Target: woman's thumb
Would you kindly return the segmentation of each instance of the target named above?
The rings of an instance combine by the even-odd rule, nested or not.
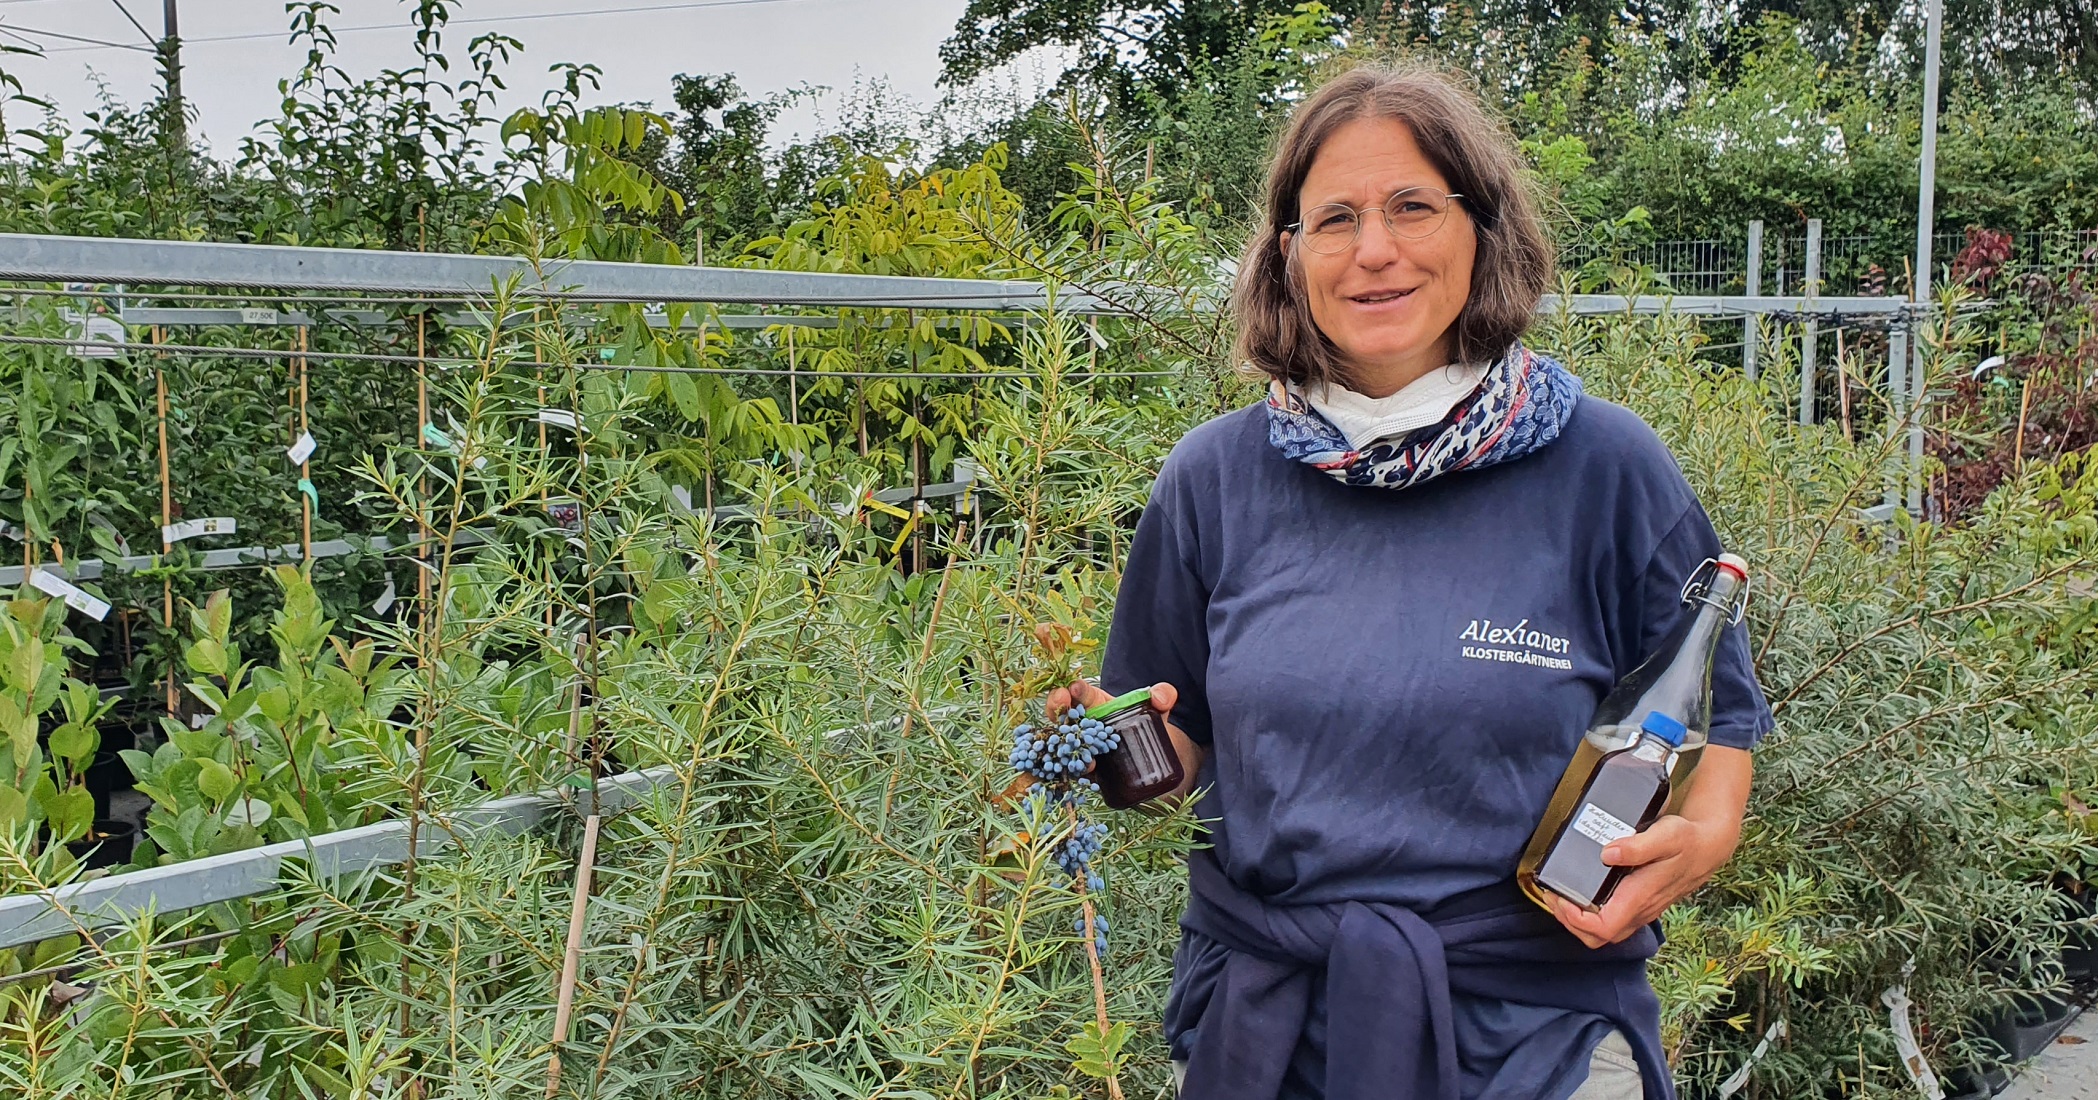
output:
[[[1150,689],[1150,700],[1153,706],[1163,713],[1169,712],[1177,703],[1178,694],[1177,689],[1171,683],[1156,683]]]

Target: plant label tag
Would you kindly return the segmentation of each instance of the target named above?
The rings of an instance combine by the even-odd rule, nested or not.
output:
[[[277,325],[279,315],[277,309],[264,307],[243,307],[239,309],[241,323],[247,325]]]
[[[1910,1017],[1911,1002],[1903,985],[1896,985],[1883,992],[1881,999],[1889,1011],[1890,1027],[1898,1054],[1908,1075],[1920,1095],[1927,1100],[1943,1100],[1945,1094],[1915,1036]],[[1914,973],[1912,959],[1905,964],[1904,975]]]
[[[689,513],[693,510],[690,488],[679,485],[672,485],[670,491],[675,501],[683,512]]]
[[[1635,834],[1636,830],[1613,814],[1592,803],[1585,803],[1573,826],[1574,830],[1602,845],[1606,845],[1617,839]]]
[[[316,441],[310,432],[302,432],[297,441],[286,452],[289,461],[296,465],[304,465],[318,447]]]
[[[538,411],[537,419],[542,423],[571,430],[578,430],[578,420],[575,413],[568,410],[548,408],[544,408]]]
[[[120,348],[112,345],[122,345],[126,339],[125,329],[116,319],[100,314],[87,315],[80,323],[79,335],[85,342],[71,347],[68,353],[79,358],[114,359],[121,354]]]
[[[39,570],[30,574],[30,584],[37,589],[60,599],[69,607],[97,621],[103,620],[111,609],[111,605],[93,596],[56,574]]]
[[[161,527],[163,541],[170,544],[201,536],[234,534],[238,528],[236,519],[229,517],[210,517],[185,520]]]
[[[24,541],[25,535],[24,529],[7,522],[0,521],[0,536],[19,543]]]
[[[396,584],[393,576],[388,573],[385,588],[370,607],[374,615],[384,615],[396,603]]]
[[[201,729],[208,724],[211,719],[212,715],[205,713],[195,713],[190,716],[190,724],[192,729]]]

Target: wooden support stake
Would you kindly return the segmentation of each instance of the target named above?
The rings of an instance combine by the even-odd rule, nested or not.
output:
[[[2023,383],[2019,418],[2014,443],[2014,460],[2012,472],[2014,476],[2022,466],[2023,441],[2026,433],[2032,385],[2032,376],[2029,372]]]
[[[158,434],[158,454],[161,496],[162,556],[171,552],[172,544],[168,541],[166,528],[172,524],[172,508],[170,466],[167,426],[168,402],[164,372],[165,358],[155,355],[155,370]],[[175,630],[171,578],[163,575],[163,628],[171,637]],[[174,663],[170,659],[166,689],[166,705],[170,717],[175,714],[178,699]],[[155,325],[150,331],[149,341],[156,345],[165,342],[165,328]]]
[[[594,813],[586,817],[582,850],[579,859],[557,998],[556,1014],[545,1096],[551,1098],[557,1094],[561,1076],[560,1046],[567,1041],[572,1016],[575,988],[577,983],[587,907],[601,818]]]

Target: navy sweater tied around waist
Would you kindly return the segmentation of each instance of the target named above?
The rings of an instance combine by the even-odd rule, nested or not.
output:
[[[1660,940],[1651,926],[1618,945],[1591,951],[1508,883],[1466,892],[1422,914],[1384,902],[1272,905],[1232,884],[1208,850],[1190,856],[1190,900],[1182,926],[1229,949],[1228,960],[1207,989],[1182,989],[1168,1012],[1167,1034],[1199,1031],[1180,1096],[1185,1100],[1269,1100],[1279,1096],[1310,1007],[1313,978],[1323,972],[1328,1022],[1323,1094],[1329,1100],[1459,1100],[1460,1090],[1451,991],[1595,1014],[1608,1020],[1626,1037],[1640,1064],[1647,1100],[1672,1100],[1675,1094],[1658,1035],[1658,1001],[1644,974]]]

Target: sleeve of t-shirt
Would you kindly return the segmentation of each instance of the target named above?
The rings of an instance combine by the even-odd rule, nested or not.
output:
[[[1723,548],[1703,508],[1694,502],[1658,544],[1640,584],[1643,622],[1641,653],[1651,653],[1684,614],[1694,613],[1679,602],[1684,582],[1708,559],[1717,559]],[[1750,640],[1744,624],[1735,624],[1724,631],[1713,661],[1710,743],[1740,749],[1752,749],[1774,726],[1773,716],[1754,674]]]
[[[1101,686],[1115,695],[1159,683],[1173,684],[1179,696],[1169,720],[1198,744],[1211,744],[1212,730],[1205,685],[1209,649],[1207,633],[1208,591],[1197,571],[1196,535],[1185,499],[1174,490],[1173,466],[1169,461],[1141,515],[1121,579],[1101,673]]]

